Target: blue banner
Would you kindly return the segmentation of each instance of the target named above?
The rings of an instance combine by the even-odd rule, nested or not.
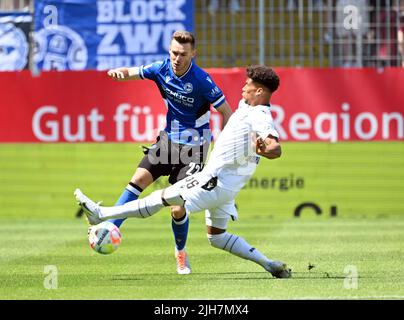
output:
[[[29,54],[30,50],[29,39],[29,33],[31,28],[32,16],[27,12],[0,12],[0,71],[18,71],[29,68]]]
[[[106,70],[112,68],[126,66],[138,66],[162,59],[167,57],[169,45],[173,32],[177,30],[193,31],[193,0],[45,0],[36,0],[34,13],[35,43],[34,62],[39,70],[78,70],[89,69]]]

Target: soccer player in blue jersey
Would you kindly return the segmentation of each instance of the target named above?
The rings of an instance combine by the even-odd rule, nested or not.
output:
[[[169,183],[173,184],[201,170],[206,159],[211,138],[209,123],[211,105],[222,114],[224,126],[232,113],[232,112],[222,92],[216,85],[209,74],[196,65],[193,59],[196,54],[195,39],[192,33],[185,31],[175,31],[172,37],[169,50],[169,58],[144,66],[112,69],[107,72],[109,76],[117,80],[125,80],[148,79],[155,82],[167,107],[166,126],[157,138],[155,143],[145,154],[129,183],[115,205],[120,205],[138,198],[142,191],[161,176],[169,176]],[[171,206],[172,226],[175,242],[175,254],[178,274],[189,274],[191,270],[185,247],[189,226],[189,219],[183,207],[177,206]],[[122,223],[123,218],[111,221],[119,227]]]

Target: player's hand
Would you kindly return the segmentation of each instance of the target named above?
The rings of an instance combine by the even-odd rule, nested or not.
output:
[[[115,69],[111,69],[107,72],[108,76],[109,76],[116,80],[121,80],[126,78],[129,77],[129,74],[127,69],[125,68],[119,68]]]
[[[258,137],[256,141],[256,152],[257,154],[261,154],[265,153],[266,149],[266,144],[264,140],[260,137]]]

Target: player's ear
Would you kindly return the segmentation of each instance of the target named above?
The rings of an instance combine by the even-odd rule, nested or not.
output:
[[[192,52],[192,58],[195,58],[197,54],[197,53],[196,49],[193,49]]]

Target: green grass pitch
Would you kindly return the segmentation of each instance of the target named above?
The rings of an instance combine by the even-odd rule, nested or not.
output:
[[[404,299],[404,145],[398,142],[363,143],[283,143],[283,155],[281,159],[270,161],[262,160],[252,182],[241,192],[236,200],[239,210],[239,222],[230,222],[229,232],[237,233],[269,257],[287,262],[294,271],[292,279],[274,279],[259,266],[208,246],[202,212],[192,216],[187,247],[193,272],[190,276],[176,275],[174,253],[169,213],[167,209],[149,219],[129,219],[121,227],[123,235],[121,247],[113,255],[103,256],[92,251],[87,242],[87,227],[84,218],[74,218],[77,207],[73,195],[74,188],[79,187],[90,196],[112,205],[130,178],[142,154],[140,145],[132,144],[0,144],[0,299],[270,299]],[[304,202],[315,202],[323,211],[319,216],[309,209],[304,209],[298,218],[293,216],[295,207]],[[163,178],[154,187],[150,187],[144,195],[167,184]],[[331,217],[329,211],[330,206],[337,206],[337,217]]]

